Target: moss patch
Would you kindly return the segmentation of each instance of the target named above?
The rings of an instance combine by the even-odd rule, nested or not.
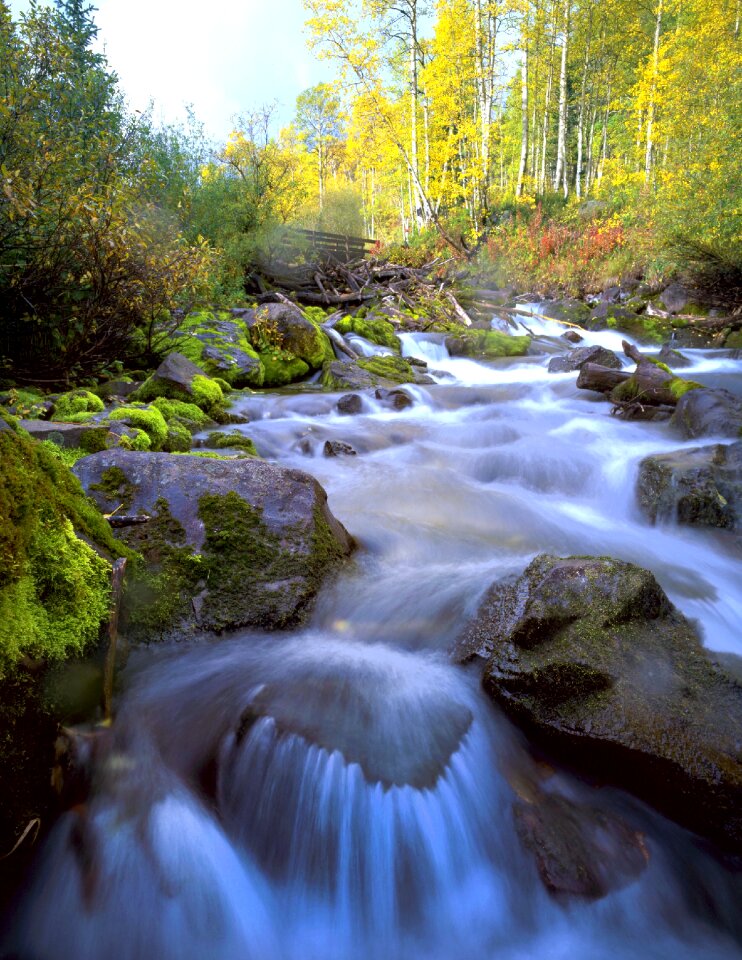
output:
[[[81,422],[80,420],[70,420],[73,416],[86,413],[98,413],[104,411],[104,403],[99,397],[87,390],[75,390],[60,395],[54,399],[55,407],[55,412],[52,418],[54,421]]]
[[[145,432],[149,438],[152,450],[161,450],[168,437],[168,426],[161,412],[155,407],[143,408],[131,406],[124,406],[112,411],[109,415],[108,420],[122,420],[132,427],[137,428]]]
[[[530,336],[512,336],[499,331],[485,330],[460,330],[456,336],[447,338],[446,343],[452,355],[493,359],[505,357],[524,356],[530,347]]]
[[[274,350],[270,352],[261,352],[260,356],[264,371],[264,387],[277,387],[286,385],[300,380],[307,376],[310,371],[308,364],[303,360],[284,351]]]
[[[209,434],[206,442],[206,446],[216,449],[232,448],[242,450],[248,453],[252,456],[258,456],[253,440],[241,433],[233,431],[229,433],[219,432],[213,432]]]
[[[263,383],[263,370],[256,351],[251,342],[249,332],[243,321],[227,312],[202,310],[193,312],[187,316],[180,329],[183,335],[173,339],[173,348],[201,367],[205,372],[216,380],[221,380],[228,386],[245,386],[260,387]],[[251,368],[245,357],[256,361]]]
[[[393,356],[361,358],[357,360],[358,366],[379,377],[395,383],[410,383],[415,382],[415,374],[411,365],[401,357]]]
[[[388,321],[380,318],[362,317],[357,316],[351,317],[342,317],[334,327],[340,334],[354,333],[365,338],[371,342],[391,349],[398,355],[401,351],[401,344],[395,332],[395,327]]]

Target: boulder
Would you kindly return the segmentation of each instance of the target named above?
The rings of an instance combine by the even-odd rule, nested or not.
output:
[[[636,878],[647,866],[649,855],[640,832],[633,828],[618,816],[560,795],[541,792],[528,801],[520,800],[513,806],[516,830],[522,842],[534,855],[541,880],[548,891],[558,897],[579,897],[591,900],[601,898],[613,890],[620,889]]]
[[[343,334],[354,333],[375,344],[389,348],[399,355],[401,351],[401,346],[393,325],[390,321],[381,316],[351,317],[346,316],[341,318],[335,325],[334,329]]]
[[[385,405],[395,410],[401,410],[413,406],[414,400],[407,391],[399,389],[395,390],[389,390],[382,388],[378,388],[375,392],[375,397]]]
[[[724,346],[724,332],[713,332],[696,327],[691,324],[674,327],[671,336],[672,346],[690,349],[705,349]]]
[[[672,368],[686,368],[692,365],[692,361],[678,351],[674,349],[668,344],[664,344],[660,350],[657,359],[661,362]]]
[[[194,403],[207,413],[213,414],[221,408],[224,401],[223,392],[218,383],[206,376],[205,371],[179,352],[173,352],[163,361],[157,369],[131,396],[132,400],[147,402],[162,397]]]
[[[571,343],[578,343],[582,342],[584,338],[578,333],[574,330],[569,330],[562,334],[562,339],[566,340]]]
[[[596,306],[582,324],[586,329],[594,331],[603,330],[609,327],[617,327],[622,329],[621,324],[635,325],[639,319],[635,312],[614,302],[608,301],[603,301]]]
[[[481,605],[478,615],[459,641],[455,654],[461,659],[474,655],[485,657],[484,684],[491,696],[535,739],[586,772],[632,790],[672,818],[734,851],[742,853],[742,687],[706,654],[694,626],[674,608],[650,572],[629,563],[601,557],[571,557],[563,559],[542,555],[533,560],[520,577],[494,584]]]
[[[175,341],[177,350],[202,368],[209,376],[221,378],[236,388],[259,387],[263,384],[263,368],[258,354],[251,344],[249,332],[243,318],[248,311],[235,312],[202,310],[193,312],[186,317],[180,328],[180,335]]]
[[[550,319],[565,322],[584,325],[590,316],[591,311],[589,305],[582,301],[566,299],[565,300],[555,301],[545,304],[543,311],[544,316]]]
[[[691,298],[687,290],[681,283],[673,282],[660,293],[659,299],[662,305],[667,312],[675,314],[681,313],[683,309],[689,302]]]
[[[324,456],[328,457],[349,456],[354,456],[358,453],[349,443],[342,441],[327,440],[324,445],[323,450]]]
[[[742,398],[722,389],[716,390],[706,388],[688,392],[679,399],[670,424],[684,439],[693,439],[706,436],[730,437],[737,438],[742,436]]]
[[[312,476],[254,459],[208,459],[197,456],[110,450],[79,460],[74,468],[85,489],[106,514],[120,506],[127,514],[147,516],[150,520],[121,530],[119,535],[131,547],[141,552],[146,562],[134,571],[122,607],[122,626],[132,640],[184,637],[200,629],[216,631],[251,625],[277,629],[300,621],[324,579],[351,551],[352,539],[328,509],[325,491]]]
[[[684,524],[719,527],[739,530],[742,526],[742,441],[727,445],[720,444],[681,450],[646,457],[640,462],[637,486],[640,506],[651,521],[676,521]]]
[[[318,325],[303,314],[299,307],[289,303],[267,303],[257,308],[252,315],[245,318],[253,347],[261,354],[275,350],[303,361],[311,371],[319,369],[326,360],[332,359],[334,353],[327,337]]]
[[[502,357],[523,356],[527,353],[530,345],[530,336],[516,336],[493,330],[477,330],[469,328],[464,328],[453,336],[446,337],[445,344],[452,356],[460,356],[487,359],[497,359]]]
[[[548,365],[548,372],[568,372],[580,370],[585,363],[592,363],[614,369],[622,369],[621,361],[616,354],[606,348],[597,345],[575,349],[568,354],[551,358]]]
[[[434,382],[423,370],[412,365],[404,358],[396,356],[376,356],[350,361],[335,360],[324,364],[321,383],[327,390],[363,390],[380,386],[390,388],[403,383],[412,383],[425,384]]]
[[[345,415],[353,415],[358,414],[362,411],[363,403],[361,396],[354,393],[350,393],[342,396],[338,399],[337,406],[338,412]]]

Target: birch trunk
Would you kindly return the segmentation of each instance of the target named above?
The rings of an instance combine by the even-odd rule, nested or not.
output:
[[[570,12],[571,0],[565,0],[564,15],[564,32],[561,61],[560,75],[559,120],[557,150],[557,161],[554,180],[554,189],[558,190],[566,173],[566,145],[567,123],[567,66],[570,20]]]
[[[649,99],[647,110],[646,139],[646,144],[644,174],[645,184],[650,185],[652,172],[654,146],[653,142],[655,113],[655,101],[659,62],[659,46],[661,33],[663,9],[663,0],[659,0],[657,9],[652,60],[652,74]]]

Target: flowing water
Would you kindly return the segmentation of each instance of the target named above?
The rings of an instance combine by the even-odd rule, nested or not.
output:
[[[215,642],[141,652],[131,659],[114,729],[97,752],[90,803],[65,815],[53,833],[6,937],[7,955],[30,960],[533,960],[742,958],[741,880],[691,836],[618,790],[594,787],[533,758],[520,734],[493,708],[479,687],[476,669],[452,665],[446,653],[492,580],[519,571],[538,553],[610,555],[650,567],[679,609],[699,622],[706,645],[714,651],[742,653],[739,545],[725,533],[646,524],[634,500],[637,463],[644,455],[683,447],[663,423],[626,423],[610,416],[608,404],[575,389],[575,374],[548,374],[548,355],[564,350],[554,325],[529,317],[541,355],[485,364],[450,358],[438,337],[404,335],[404,353],[427,359],[438,383],[409,389],[416,404],[397,413],[366,397],[360,416],[340,416],[333,397],[320,393],[252,395],[237,404],[252,420],[244,429],[265,458],[313,473],[328,490],[331,508],[361,544],[352,566],[322,592],[308,627],[282,636],[244,632]],[[649,862],[642,874],[595,902],[553,900],[514,830],[513,801],[542,791],[617,813],[643,834]],[[721,353],[685,351],[694,360],[689,376],[722,387],[739,383],[742,363]],[[350,442],[359,455],[329,459],[321,454],[326,439]],[[619,349],[620,336],[607,331],[589,339]]]

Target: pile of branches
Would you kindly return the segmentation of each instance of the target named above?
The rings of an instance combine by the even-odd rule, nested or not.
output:
[[[471,319],[454,296],[453,288],[459,278],[457,273],[448,269],[453,260],[435,260],[419,269],[400,265],[376,258],[371,257],[342,262],[334,257],[321,262],[297,264],[276,260],[261,263],[252,270],[247,280],[247,292],[255,294],[258,302],[272,302],[286,297],[305,306],[349,308],[376,301],[389,313],[397,309],[416,310],[421,303],[437,302],[442,310],[465,325],[470,325]]]

